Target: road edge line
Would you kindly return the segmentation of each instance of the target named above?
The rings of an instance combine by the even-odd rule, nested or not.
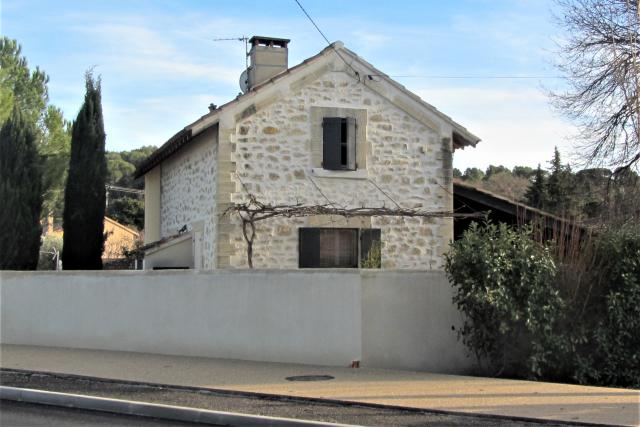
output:
[[[221,425],[246,426],[273,426],[294,427],[311,426],[318,427],[322,426],[331,427],[354,427],[351,425],[286,418],[244,414],[152,403],[100,397],[5,386],[0,386],[0,400],[6,400],[69,408],[106,412],[124,415],[129,415],[198,423]]]

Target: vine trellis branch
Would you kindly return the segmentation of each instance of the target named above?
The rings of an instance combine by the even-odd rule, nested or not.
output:
[[[485,212],[465,213],[459,213],[447,210],[431,211],[414,208],[403,208],[399,206],[391,208],[387,207],[337,207],[333,204],[311,205],[305,205],[301,203],[291,204],[273,204],[260,202],[253,194],[248,194],[248,201],[241,203],[234,203],[225,210],[223,215],[237,214],[242,222],[242,228],[243,236],[247,244],[247,260],[249,268],[253,268],[252,258],[253,254],[253,245],[256,234],[256,223],[275,217],[282,217],[287,218],[317,216],[315,215],[338,216],[346,218],[361,217],[384,217],[435,218],[481,218],[485,216]]]

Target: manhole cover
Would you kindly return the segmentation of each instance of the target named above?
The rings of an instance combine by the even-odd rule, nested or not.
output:
[[[334,379],[334,377],[329,375],[301,375],[297,376],[294,376],[286,377],[286,380],[291,381],[323,381],[330,380]]]

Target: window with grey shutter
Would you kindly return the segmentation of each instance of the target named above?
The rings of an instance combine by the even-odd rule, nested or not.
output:
[[[328,117],[323,118],[323,168],[331,170],[339,170],[343,169],[341,159],[341,152],[342,146],[341,142],[342,138],[342,126],[343,118]]]
[[[325,117],[323,121],[323,168],[330,170],[356,170],[356,122],[355,118]]]
[[[318,268],[320,263],[320,228],[299,228],[299,268]]]

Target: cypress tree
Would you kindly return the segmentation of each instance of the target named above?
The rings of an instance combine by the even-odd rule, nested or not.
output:
[[[33,270],[37,267],[42,229],[39,221],[42,207],[42,171],[36,145],[36,134],[34,129],[25,119],[23,115],[15,105],[11,114],[0,131],[0,199],[2,203],[0,210],[0,269],[23,270]]]
[[[559,151],[556,146],[554,152],[554,156],[550,163],[551,167],[549,178],[547,182],[548,209],[552,212],[558,215],[566,215],[570,213],[571,197],[570,190],[572,185],[571,181],[572,179],[570,169],[562,164]]]
[[[533,180],[526,193],[525,194],[525,199],[527,204],[536,208],[543,209],[546,207],[547,201],[546,186],[544,173],[541,168],[540,163],[535,172]]]
[[[100,80],[95,81],[90,73],[86,74],[86,92],[84,102],[72,127],[71,151],[65,197],[63,220],[64,231],[62,259],[63,269],[80,269],[91,270],[102,269],[102,254],[104,247],[104,220],[106,196],[105,187],[107,171],[105,156],[105,136],[101,102],[101,93]]]

